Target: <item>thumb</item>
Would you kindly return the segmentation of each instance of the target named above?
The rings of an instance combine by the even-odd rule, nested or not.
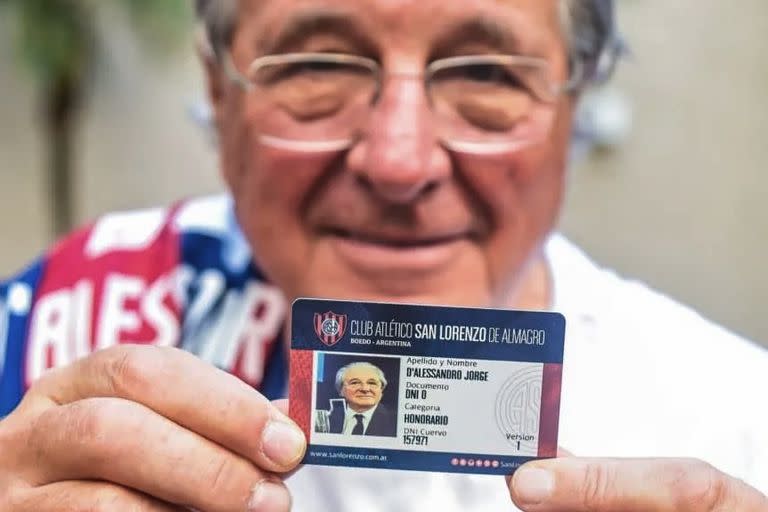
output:
[[[562,447],[558,446],[557,451],[557,457],[561,458],[566,457],[572,457],[575,455],[568,450]],[[506,481],[507,485],[511,489],[513,474],[505,476]]]
[[[523,466],[513,475],[510,488],[512,499],[518,507],[527,512],[616,512],[646,512],[650,510],[661,512],[709,512],[731,510],[755,512],[768,510],[768,501],[760,492],[700,461],[689,459],[600,459],[567,458],[531,462]]]
[[[288,399],[279,399],[271,401],[273,406],[274,406],[281,412],[287,416],[289,416],[289,403]]]

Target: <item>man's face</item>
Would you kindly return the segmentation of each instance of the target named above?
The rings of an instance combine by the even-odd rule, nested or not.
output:
[[[353,367],[347,370],[344,375],[342,391],[342,395],[345,399],[349,407],[358,412],[362,412],[376,406],[382,398],[382,384],[375,370],[369,367]]]
[[[304,152],[269,146],[259,141],[260,126],[269,112],[258,92],[247,92],[227,80],[219,67],[210,67],[212,95],[220,137],[223,174],[235,200],[238,219],[262,271],[291,298],[300,296],[468,305],[502,304],[525,276],[526,269],[556,221],[562,195],[573,100],[566,94],[543,106],[552,120],[541,140],[517,151],[485,156],[448,150],[437,135],[423,81],[403,76],[420,73],[435,59],[472,54],[515,54],[539,57],[548,63],[553,77],[562,82],[567,78],[567,62],[558,0],[242,0],[231,53],[234,66],[244,74],[255,57],[288,52],[331,52],[363,56],[375,60],[387,75],[360,138],[347,150],[332,152]]]

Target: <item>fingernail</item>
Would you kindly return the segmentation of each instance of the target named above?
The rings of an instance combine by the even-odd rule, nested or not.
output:
[[[512,485],[513,483],[514,493],[521,502],[526,505],[537,505],[547,500],[553,495],[554,489],[554,475],[549,471],[538,468],[521,468],[514,474]]]
[[[286,512],[290,510],[291,504],[291,498],[289,492],[283,484],[267,480],[263,480],[253,490],[248,503],[248,512]]]
[[[271,419],[265,428],[262,435],[262,450],[267,457],[276,464],[282,467],[287,467],[297,462],[304,452],[306,442],[303,432],[294,425],[277,419]]]

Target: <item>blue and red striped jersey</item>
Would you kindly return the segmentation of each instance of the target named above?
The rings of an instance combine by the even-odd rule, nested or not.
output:
[[[55,244],[50,251],[19,274],[0,283],[0,418],[13,410],[31,383],[48,369],[65,365],[94,351],[115,345],[130,343],[180,347],[248,382],[270,398],[284,397],[288,369],[280,334],[287,304],[279,289],[269,284],[253,262],[249,248],[235,220],[231,199],[225,195],[182,202],[168,208],[107,215]]]

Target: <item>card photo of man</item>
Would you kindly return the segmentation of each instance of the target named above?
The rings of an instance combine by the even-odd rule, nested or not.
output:
[[[396,413],[397,393],[397,380],[393,379],[394,384],[390,388],[387,376],[381,365],[365,360],[353,360],[342,364],[329,366],[324,374],[328,376],[337,367],[333,381],[333,389],[340,398],[323,398],[330,394],[329,383],[318,382],[317,405],[315,424],[315,432],[334,433],[348,435],[384,436],[393,437],[397,435],[397,417]],[[330,403],[329,409],[321,408],[324,403]],[[399,362],[394,358],[390,364]],[[333,357],[326,354],[325,359]],[[390,371],[391,378],[396,376]]]

